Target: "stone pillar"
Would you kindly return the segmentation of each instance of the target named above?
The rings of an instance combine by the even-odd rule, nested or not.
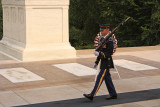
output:
[[[69,23],[68,16],[69,0],[2,0],[3,14],[3,27],[4,25],[3,31],[4,31],[2,40],[0,42],[0,50],[4,53],[21,61],[29,61],[48,60],[70,58],[76,57],[76,50],[72,47],[71,46],[69,42]]]

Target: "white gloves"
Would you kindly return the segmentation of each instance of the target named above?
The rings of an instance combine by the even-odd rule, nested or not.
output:
[[[93,68],[97,69],[95,68],[97,68],[97,64],[95,63],[94,62]]]
[[[98,51],[94,51],[94,55],[97,56],[99,56],[99,52]]]
[[[94,51],[94,55],[97,56],[99,56],[99,52],[98,51]],[[95,63],[94,62],[93,68],[97,69],[95,68],[97,68],[97,64]]]

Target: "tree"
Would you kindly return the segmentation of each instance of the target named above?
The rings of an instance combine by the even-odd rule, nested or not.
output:
[[[118,45],[121,46],[134,46],[153,45],[160,44],[159,37],[160,28],[159,30],[160,22],[159,24],[160,17],[159,19],[160,14],[159,11],[160,5],[159,7],[159,2],[155,0],[124,0],[119,1],[115,0],[69,0],[71,1],[70,6],[70,40],[72,45],[75,46],[73,42],[73,38],[78,41],[76,45],[76,46],[81,46],[79,47],[85,48],[84,46],[88,45],[93,44],[94,37],[95,37],[99,30],[99,24],[106,23],[110,23],[112,28],[116,27],[121,21],[129,16],[132,18],[123,26],[120,29],[115,32],[118,38]],[[155,41],[154,43],[152,42]]]
[[[148,22],[148,25],[142,27],[143,31],[141,39],[147,44],[145,45],[155,45],[160,43],[160,2],[159,2],[156,0],[154,2],[155,5],[153,6],[152,13],[150,19],[151,20],[149,24]]]

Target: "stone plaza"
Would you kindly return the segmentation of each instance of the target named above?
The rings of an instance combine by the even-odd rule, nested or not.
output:
[[[104,82],[98,92],[97,96],[92,102],[87,99],[83,97],[83,93],[89,93],[92,89],[94,85],[95,80],[96,70],[92,68],[94,62],[96,58],[93,54],[94,49],[84,50],[77,50],[77,57],[75,58],[59,60],[41,61],[21,62],[5,57],[1,58],[0,69],[0,107],[20,106],[21,107],[76,107],[74,106],[83,107],[160,107],[160,51],[160,45],[156,46],[119,48],[118,48],[116,53],[112,56],[115,61],[119,61],[123,60],[126,64],[126,68],[120,65],[115,63],[118,72],[114,69],[111,70],[111,74],[118,94],[118,99],[108,101],[105,99],[108,95],[107,89]],[[129,62],[128,64],[124,61],[128,61],[136,64],[132,66]],[[138,69],[143,67],[146,69]],[[73,70],[67,70],[71,68]],[[132,69],[136,67],[137,69]],[[119,72],[120,78],[118,75]]]

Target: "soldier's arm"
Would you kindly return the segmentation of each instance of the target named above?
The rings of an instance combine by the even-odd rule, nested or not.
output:
[[[100,57],[98,56],[95,62],[98,66],[99,60],[100,62]]]

